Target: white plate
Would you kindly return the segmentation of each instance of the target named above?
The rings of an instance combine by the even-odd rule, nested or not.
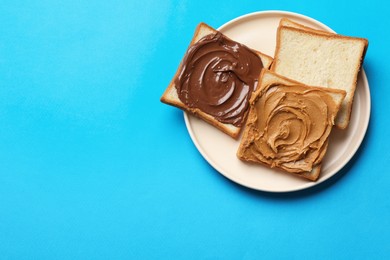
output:
[[[201,154],[216,170],[229,179],[244,186],[258,190],[273,192],[285,192],[301,190],[317,185],[334,175],[351,159],[359,147],[365,135],[368,126],[371,106],[369,87],[364,70],[362,70],[358,78],[358,82],[350,124],[347,130],[342,131],[335,128],[331,132],[329,147],[323,162],[322,170],[319,180],[312,182],[260,165],[247,164],[239,160],[235,155],[239,145],[239,140],[235,140],[203,121],[184,112],[185,121],[192,140]],[[253,13],[239,17],[225,24],[218,29],[229,37],[267,54],[273,56],[275,47],[277,27],[280,19],[286,17],[311,27],[332,32],[335,32],[325,25],[309,17],[294,13],[281,11],[267,11]]]

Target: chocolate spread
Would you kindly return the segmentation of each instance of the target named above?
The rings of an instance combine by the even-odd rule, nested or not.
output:
[[[243,154],[243,158],[254,157],[260,162],[292,172],[298,173],[311,171],[313,166],[321,162],[326,150],[328,136],[334,123],[334,117],[338,108],[330,94],[317,88],[313,89],[297,85],[290,86],[286,86],[279,84],[272,84],[262,90],[260,94],[255,100],[251,100],[251,113],[247,123],[253,126],[253,131],[247,146],[244,150]]]
[[[191,108],[197,108],[212,116],[222,123],[232,124],[238,127],[243,124],[249,104],[249,100],[253,90],[255,90],[260,72],[263,67],[262,61],[256,53],[245,46],[229,39],[218,32],[218,33],[207,35],[191,46],[189,48],[184,58],[175,83],[180,100],[186,105]]]

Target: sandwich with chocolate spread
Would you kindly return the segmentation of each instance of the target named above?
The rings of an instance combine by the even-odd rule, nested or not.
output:
[[[249,106],[249,102],[252,92],[256,90],[260,73],[263,68],[268,69],[272,62],[272,58],[258,51],[252,49],[227,37],[220,32],[201,22],[195,32],[194,36],[176,73],[173,79],[161,98],[162,102],[179,108],[208,122],[233,138],[237,138],[243,125],[244,125],[247,117]]]

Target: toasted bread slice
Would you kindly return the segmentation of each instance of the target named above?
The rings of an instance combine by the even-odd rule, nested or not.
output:
[[[161,98],[161,101],[164,103],[175,106],[196,116],[202,119],[211,124],[230,136],[234,138],[238,138],[241,128],[246,124],[243,121],[241,126],[237,126],[233,124],[220,122],[215,117],[200,109],[196,107],[190,107],[185,104],[180,100],[177,89],[175,85],[175,81],[179,74],[182,69],[183,61],[182,61],[174,77],[164,93]],[[211,34],[216,34],[218,31],[209,26],[204,23],[200,23],[197,27],[192,40],[190,44],[189,49],[200,40],[204,37]],[[253,49],[249,49],[257,54],[260,59],[262,63],[264,68],[268,69],[273,61],[272,57],[271,57]],[[229,38],[224,36],[230,40]],[[246,114],[245,117],[246,120]]]
[[[360,38],[344,36],[308,28],[302,25],[298,26],[295,22],[283,20],[278,28],[277,37],[277,42],[274,60],[271,70],[279,74],[311,86],[320,86],[344,90],[347,94],[336,120],[336,126],[341,129],[347,128],[350,120],[354,95],[357,83],[358,74],[361,68],[365,53],[368,46],[368,42],[365,38]]]
[[[237,153],[238,158],[247,162],[258,163],[277,168],[315,182],[319,178],[323,157],[325,156],[328,144],[328,139],[336,117],[346,93],[342,90],[308,86],[296,81],[287,78],[267,70],[263,70],[260,77],[258,88],[251,97],[249,114],[240,144]]]

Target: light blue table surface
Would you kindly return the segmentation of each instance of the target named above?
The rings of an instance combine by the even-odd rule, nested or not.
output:
[[[1,0],[0,5],[0,259],[285,259],[390,259],[390,61],[389,48],[390,8],[381,1],[197,1],[105,1]],[[160,97],[174,74],[198,23],[203,21],[216,28],[234,18],[252,12],[266,10],[285,10],[309,16],[327,25],[339,33],[368,38],[370,43],[364,64],[371,90],[372,110],[369,129],[362,145],[350,163],[335,177],[316,188],[297,193],[275,194],[250,190],[228,180],[211,167],[194,146],[185,125],[182,112],[159,102]]]

